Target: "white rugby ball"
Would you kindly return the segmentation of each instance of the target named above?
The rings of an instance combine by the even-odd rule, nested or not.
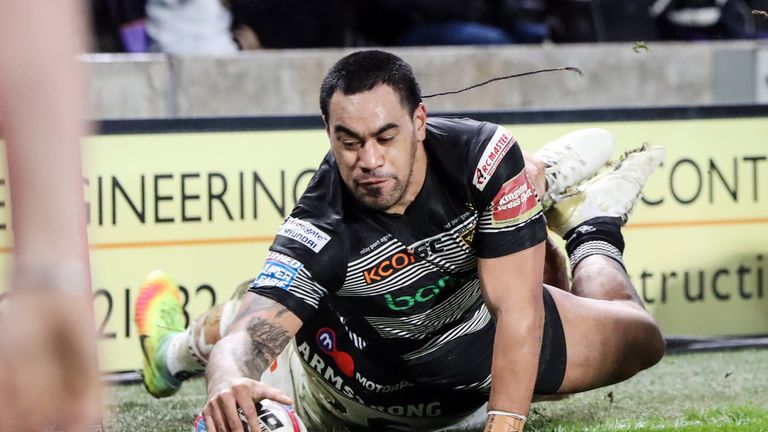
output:
[[[269,400],[264,399],[257,405],[257,409],[260,425],[260,432],[307,432],[306,427],[295,412],[292,407]],[[201,414],[195,421],[193,427],[193,432],[206,432],[207,430]],[[238,412],[245,432],[251,431],[244,413],[239,407]]]
[[[274,401],[265,399],[260,402],[257,407],[260,424],[260,432],[308,432],[303,423],[291,406],[282,404]],[[241,420],[245,420],[244,414],[240,411]]]

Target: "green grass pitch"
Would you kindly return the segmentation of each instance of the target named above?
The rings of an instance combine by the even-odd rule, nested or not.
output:
[[[688,432],[743,431],[768,431],[768,349],[677,355],[669,355],[658,365],[623,383],[572,396],[562,401],[533,404],[526,432],[682,431]],[[145,392],[141,385],[114,386],[108,390],[111,397],[105,429],[110,432],[157,432],[190,431],[192,422],[204,400],[204,383],[200,378],[186,383],[177,395],[161,400],[155,400]]]

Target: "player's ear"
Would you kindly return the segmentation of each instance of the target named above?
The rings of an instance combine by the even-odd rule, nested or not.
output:
[[[326,133],[330,136],[329,125],[325,116],[326,115],[322,115],[322,119],[325,126]]]
[[[427,117],[426,107],[423,102],[420,102],[415,111],[412,118],[418,141],[423,141],[426,136],[426,115]]]

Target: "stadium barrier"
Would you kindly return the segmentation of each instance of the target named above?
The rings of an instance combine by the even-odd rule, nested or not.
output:
[[[676,42],[650,41],[640,50],[634,42],[583,44],[520,44],[485,46],[417,47],[388,48],[411,64],[424,94],[455,90],[499,76],[561,66],[579,67],[584,76],[571,73],[553,73],[502,81],[461,94],[430,99],[428,107],[433,111],[565,109],[708,105],[715,104],[751,104],[768,102],[768,44],[760,40]],[[324,74],[348,49],[304,50],[264,50],[231,56],[174,56],[162,54],[92,54],[81,57],[90,70],[90,105],[95,119],[171,118],[313,114],[317,112],[317,97]]]
[[[138,287],[150,270],[161,269],[174,275],[185,293],[185,313],[190,320],[212,305],[227,300],[236,285],[256,275],[277,228],[301,194],[329,146],[319,116],[118,121],[102,122],[100,132],[86,140],[84,188],[87,203],[94,289],[94,303],[103,370],[111,372],[139,369],[142,360],[132,313]],[[662,168],[651,178],[625,232],[627,269],[647,306],[660,323],[666,336],[709,337],[768,335],[768,106],[729,106],[566,111],[486,112],[466,115],[507,125],[524,148],[532,150],[565,133],[582,127],[603,127],[614,133],[619,149],[625,150],[647,142],[666,146],[667,156]],[[0,172],[0,268],[6,280],[12,251],[9,190],[3,165]]]

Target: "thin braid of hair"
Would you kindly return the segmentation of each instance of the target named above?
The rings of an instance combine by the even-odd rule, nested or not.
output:
[[[520,77],[542,73],[565,71],[574,72],[583,77],[583,73],[579,68],[573,67],[559,67],[555,68],[545,69],[497,77],[470,86],[459,90],[443,92],[422,96],[422,99],[425,99],[440,96],[456,94],[463,92],[497,81]]]

